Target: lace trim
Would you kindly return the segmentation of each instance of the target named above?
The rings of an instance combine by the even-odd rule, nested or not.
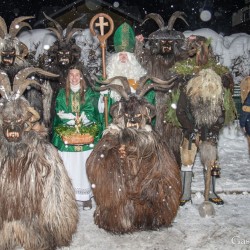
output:
[[[77,188],[73,188],[75,189],[75,193],[80,195],[89,194],[91,193],[91,189],[87,189]]]

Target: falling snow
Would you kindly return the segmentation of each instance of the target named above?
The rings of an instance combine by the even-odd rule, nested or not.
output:
[[[199,214],[198,210],[203,201],[203,194],[204,186],[202,168],[199,157],[196,158],[194,169],[194,175],[192,187],[192,203],[188,203],[185,207],[180,207],[177,215],[171,227],[152,231],[146,231],[136,232],[132,234],[118,235],[113,235],[100,228],[94,224],[93,216],[95,205],[92,210],[84,211],[81,204],[79,202],[80,219],[77,231],[73,238],[72,244],[67,248],[60,248],[63,250],[107,250],[111,249],[134,250],[198,250],[225,249],[230,250],[250,248],[250,233],[249,229],[250,221],[249,211],[250,201],[250,160],[248,156],[247,142],[237,123],[224,129],[220,136],[218,153],[220,161],[221,175],[217,182],[217,189],[220,195],[224,200],[225,204],[222,206],[214,206],[215,212],[215,216],[202,218]]]

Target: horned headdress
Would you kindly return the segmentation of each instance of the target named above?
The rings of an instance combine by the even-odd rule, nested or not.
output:
[[[24,58],[28,53],[28,49],[26,45],[17,39],[17,35],[22,28],[27,27],[30,29],[32,29],[30,25],[26,22],[23,21],[25,20],[33,18],[35,17],[31,16],[22,16],[14,19],[11,24],[9,28],[9,33],[8,31],[6,23],[4,19],[0,16],[0,38],[2,39],[0,43],[0,51],[5,50],[11,50],[13,47],[16,51],[16,54],[21,57]]]
[[[17,73],[14,78],[13,84],[11,84],[8,76],[5,72],[5,71],[0,70],[0,93],[3,99],[9,102],[14,101],[20,98],[23,94],[27,87],[31,85],[35,87],[36,88],[40,89],[44,97],[44,99],[46,99],[49,91],[48,90],[49,86],[45,85],[41,85],[34,76],[36,74],[45,75],[43,76],[52,77],[58,77],[58,75],[43,70],[39,68],[31,67],[22,70]],[[40,118],[38,112],[35,111],[34,108],[30,107],[29,108],[36,117],[36,121]],[[51,109],[49,109],[44,107],[44,115],[43,113],[44,118],[50,119],[50,115],[46,113]],[[33,74],[34,75],[29,78],[28,77]],[[48,98],[51,98],[51,94],[50,97]],[[49,121],[44,121],[47,122]]]

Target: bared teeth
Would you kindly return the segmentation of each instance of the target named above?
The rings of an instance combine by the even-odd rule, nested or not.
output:
[[[134,128],[139,129],[139,124],[138,123],[134,124],[134,123],[127,122],[127,127],[130,128]]]
[[[9,139],[10,137],[13,138],[19,138],[19,132],[16,132],[12,131],[14,132],[9,132],[9,131],[7,128],[6,134]]]

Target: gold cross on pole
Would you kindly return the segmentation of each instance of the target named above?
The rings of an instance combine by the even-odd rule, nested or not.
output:
[[[104,27],[107,26],[108,28],[109,24],[108,22],[104,22],[104,18],[105,17],[101,16],[99,18],[99,23],[95,23],[96,28],[97,27],[100,27],[100,32],[102,37],[104,34]]]
[[[106,45],[106,41],[109,36],[113,33],[114,28],[114,24],[112,18],[108,15],[104,13],[100,13],[98,14],[97,14],[91,19],[90,24],[90,31],[94,37],[95,36],[96,36],[96,32],[94,29],[94,27],[99,27],[100,29],[100,33],[97,37],[100,42],[100,44],[102,51],[102,58],[103,74],[103,78],[106,79],[106,62],[105,64],[106,57],[105,53]],[[109,27],[109,29],[107,33],[105,35],[104,30],[105,26]],[[106,17],[107,21],[103,21]],[[99,20],[98,24],[97,22],[96,24],[96,20]]]

